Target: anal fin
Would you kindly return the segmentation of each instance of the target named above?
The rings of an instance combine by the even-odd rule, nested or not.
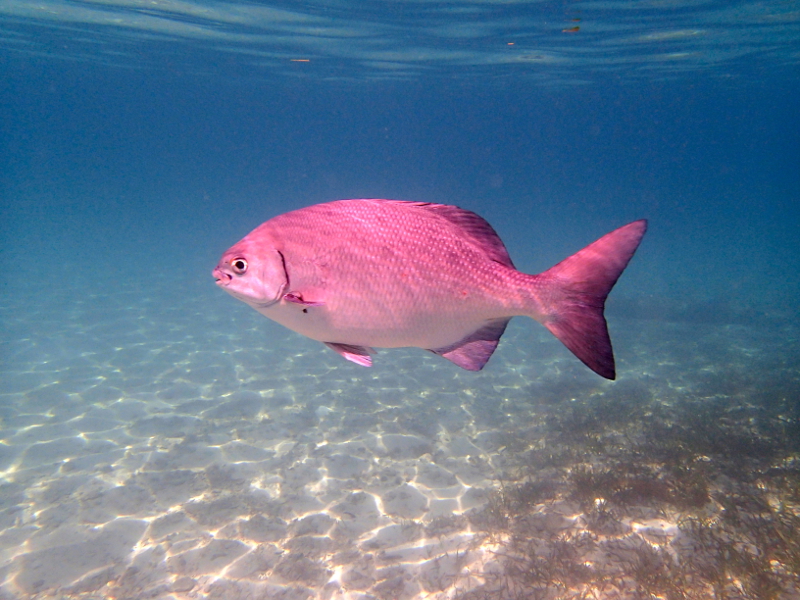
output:
[[[374,349],[369,347],[338,343],[324,342],[324,344],[348,360],[365,367],[372,367],[372,360],[370,355],[374,353]]]
[[[474,332],[458,342],[444,348],[432,349],[430,351],[447,359],[460,367],[470,371],[478,371],[482,369],[495,350],[503,334],[510,319],[498,319],[489,322]]]

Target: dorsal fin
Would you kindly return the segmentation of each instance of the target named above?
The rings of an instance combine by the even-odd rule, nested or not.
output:
[[[432,203],[402,201],[396,200],[379,200],[383,202],[392,202],[421,208],[445,219],[459,228],[462,233],[485,252],[491,260],[510,268],[515,268],[504,244],[496,232],[487,221],[475,213],[455,206]]]
[[[438,204],[422,204],[424,208],[444,218],[460,228],[463,232],[483,249],[491,259],[509,268],[515,268],[504,244],[494,229],[485,219],[470,211],[454,206]]]

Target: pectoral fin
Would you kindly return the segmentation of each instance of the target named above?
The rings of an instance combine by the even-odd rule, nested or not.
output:
[[[288,302],[299,304],[306,306],[321,306],[325,303],[321,301],[314,301],[305,299],[303,295],[299,293],[293,292],[289,292],[283,296],[283,299]]]
[[[499,319],[490,322],[460,341],[444,348],[432,349],[430,351],[443,357],[463,368],[470,371],[478,371],[482,369],[496,348],[510,319]]]
[[[324,342],[324,344],[348,360],[365,367],[372,367],[372,362],[371,355],[376,351],[372,348],[361,346],[336,343]]]

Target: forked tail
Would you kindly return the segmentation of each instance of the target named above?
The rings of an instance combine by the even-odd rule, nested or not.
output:
[[[538,276],[540,288],[540,301],[544,310],[543,324],[574,354],[591,369],[605,378],[615,379],[615,362],[604,313],[605,300],[637,249],[647,229],[647,220],[640,220],[628,224],[606,235]]]

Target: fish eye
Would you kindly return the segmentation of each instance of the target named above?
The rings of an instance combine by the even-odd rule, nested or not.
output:
[[[245,273],[247,269],[248,265],[247,261],[243,258],[235,258],[230,263],[233,271],[237,274],[241,275]]]

